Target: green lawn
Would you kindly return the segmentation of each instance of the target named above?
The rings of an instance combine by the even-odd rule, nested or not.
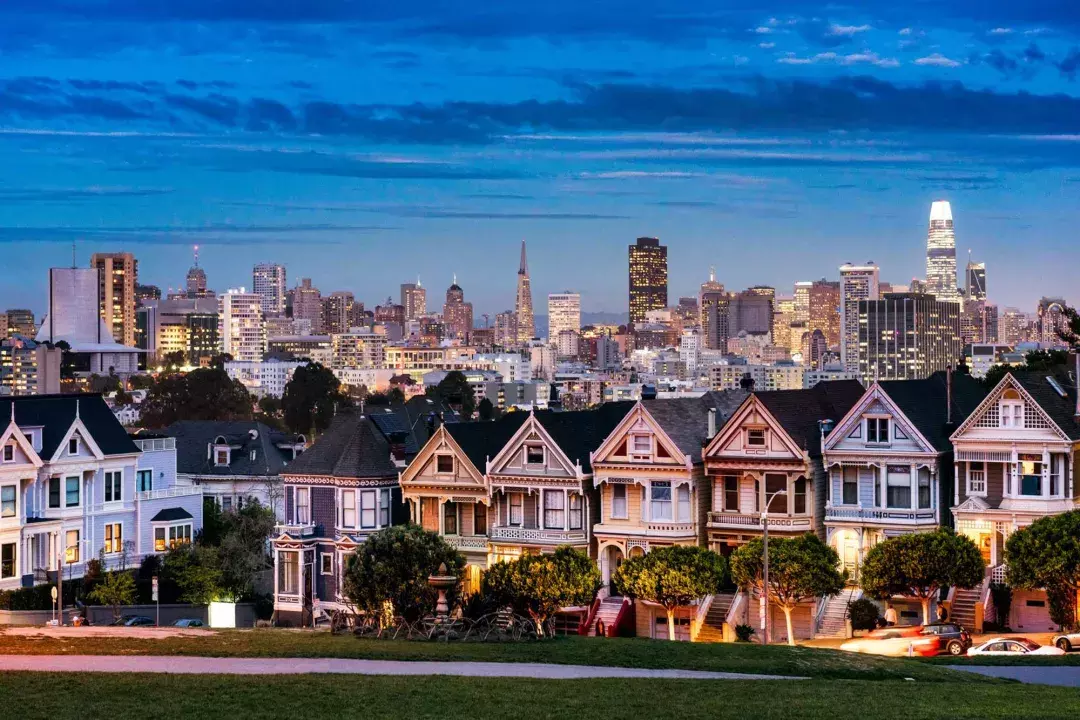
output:
[[[650,668],[672,668],[819,677],[835,679],[882,680],[911,678],[926,682],[980,682],[977,678],[914,660],[884,658],[813,648],[743,644],[696,644],[639,639],[606,639],[571,636],[542,642],[508,643],[449,643],[360,639],[350,636],[333,636],[326,632],[267,630],[222,631],[210,636],[165,638],[150,640],[120,638],[36,639],[0,634],[0,654],[114,654],[181,655],[220,657],[328,657],[403,660],[445,660],[506,662],[533,662]]]
[[[6,716],[23,720],[99,717],[120,718],[166,715],[171,718],[364,718],[512,718],[522,720],[545,718],[632,718],[677,717],[681,720],[732,718],[816,720],[946,718],[954,719],[1041,718],[1076,717],[1080,712],[1080,694],[1074,690],[1008,684],[880,682],[824,680],[804,681],[577,680],[573,681],[430,677],[294,676],[231,677],[217,676],[9,673],[0,677],[0,704]]]

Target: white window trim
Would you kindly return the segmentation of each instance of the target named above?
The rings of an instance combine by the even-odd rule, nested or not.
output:
[[[333,553],[320,553],[320,575],[326,576],[334,574],[335,558]],[[325,564],[327,559],[329,559],[330,563],[329,571],[326,570],[326,566]]]
[[[999,401],[999,427],[1011,429],[1025,429],[1025,404],[1023,400],[1017,400],[1010,399]],[[1006,424],[1007,417],[1010,422],[1014,419],[1018,421],[1016,424]],[[1018,407],[1020,411],[1018,415],[1013,411]]]
[[[986,463],[983,463],[983,467],[981,471],[983,475],[982,479],[983,487],[982,491],[973,491],[971,482],[972,478],[971,462],[966,463],[965,489],[967,497],[987,497],[987,487],[988,483],[987,478],[988,472]],[[1007,478],[1003,476],[1003,480],[1007,482]]]
[[[76,435],[69,438],[68,443],[67,456],[75,456],[79,455],[81,447],[81,443],[79,437]],[[72,447],[73,443],[76,450],[72,451]]]
[[[19,577],[19,565],[20,561],[19,542],[0,542],[0,550],[2,550],[2,546],[11,545],[13,549],[13,574],[9,576],[2,574],[2,565],[0,565],[0,580],[10,580]]]
[[[543,444],[535,443],[527,443],[523,449],[524,454],[523,459],[523,465],[527,467],[541,467],[546,466],[546,448]],[[540,462],[530,462],[529,457],[530,449],[538,449],[540,453]]]
[[[885,414],[872,414],[864,416],[866,427],[865,433],[866,441],[866,445],[876,447],[892,445],[893,434],[893,421],[892,416]],[[879,439],[875,440],[870,440],[869,425],[871,420],[877,421],[880,420],[887,420],[886,429],[887,438],[884,440]]]
[[[650,434],[637,433],[630,436],[629,448],[628,451],[630,456],[650,456],[654,454],[655,448],[654,437]],[[638,438],[647,440],[648,446],[647,450],[641,450],[637,448],[637,442]]]
[[[311,489],[305,486],[295,488],[293,515],[295,520],[298,525],[306,525],[311,523]],[[302,492],[305,496],[306,500],[303,504],[307,517],[302,519],[300,512],[301,507],[300,498]]]
[[[764,427],[749,427],[745,429],[745,446],[748,448],[767,448],[769,443],[768,433],[768,429]],[[762,442],[758,444],[750,442],[750,435],[751,431],[761,431],[762,435]]]
[[[13,514],[7,517],[10,518],[19,518],[19,483],[15,483],[11,484],[0,485],[0,493],[5,488],[14,488],[14,510]],[[5,518],[1,513],[0,516],[0,522]],[[0,508],[0,513],[3,511]]]
[[[231,449],[227,447],[216,446],[213,451],[214,467],[228,467],[231,462]],[[223,463],[219,462],[219,453],[225,452],[225,462]]]
[[[357,498],[356,491],[351,489],[341,491],[341,501],[342,512],[341,521],[343,529],[355,529],[357,526],[358,515]],[[352,513],[352,524],[347,523],[345,513],[346,509],[351,509]],[[346,496],[351,493],[352,499],[351,503],[346,501]]]
[[[625,520],[629,519],[629,486],[624,484],[612,484],[611,519]],[[618,487],[624,488],[623,505],[622,514],[616,514],[616,503],[615,492]]]
[[[434,474],[437,476],[452,476],[455,474],[456,466],[456,462],[453,453],[436,453],[435,460]],[[450,470],[446,471],[439,471],[439,460],[444,457],[450,458]]]
[[[102,548],[107,556],[120,555],[123,547],[123,523],[119,522],[107,523],[103,526]],[[120,529],[119,536],[119,545],[118,547],[115,529],[112,541],[114,549],[110,551],[104,548],[107,541],[107,532],[110,527]]]
[[[112,504],[123,502],[123,472],[120,470],[108,470],[103,472],[104,486],[102,495],[103,501]],[[111,478],[115,475],[119,475],[119,487],[118,498],[114,493],[114,497],[110,500],[104,500],[106,495],[105,491],[112,488]]]
[[[168,552],[170,549],[169,545],[170,539],[170,530],[174,528],[181,528],[186,526],[190,529],[187,534],[190,539],[188,544],[194,543],[195,539],[194,525],[192,520],[189,519],[180,521],[171,521],[155,522],[151,523],[152,529],[151,543],[154,548],[153,552]],[[166,547],[162,550],[156,550],[156,531],[162,528],[165,532],[164,542]]]
[[[3,451],[2,462],[6,464],[15,462],[15,444],[11,442],[4,445]],[[8,454],[10,452],[11,457],[9,459]]]

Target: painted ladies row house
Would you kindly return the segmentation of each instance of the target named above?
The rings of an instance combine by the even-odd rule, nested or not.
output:
[[[974,605],[981,602],[988,616],[992,613],[989,583],[1005,581],[1004,546],[1010,534],[1042,517],[1076,509],[1080,492],[1077,487],[1077,467],[1080,462],[1080,400],[1077,396],[1077,373],[1062,367],[1049,371],[1025,371],[1008,373],[951,436],[955,451],[955,482],[951,503],[957,531],[971,537],[981,550],[988,569],[986,582],[974,591],[953,593],[954,616],[974,616]],[[1042,631],[1055,629],[1049,617],[1045,592],[1014,592],[1010,618],[997,620],[1017,630]]]
[[[171,439],[153,435],[131,439],[99,395],[39,395],[0,399],[0,551],[0,590],[52,581],[58,568],[68,577],[82,577],[88,560],[102,558],[107,569],[136,565],[147,555],[163,552],[180,543],[189,543],[202,526],[202,489],[177,486],[175,448]]]

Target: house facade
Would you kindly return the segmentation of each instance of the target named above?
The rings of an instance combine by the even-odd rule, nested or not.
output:
[[[73,579],[84,575],[87,560],[101,558],[107,569],[135,566],[147,555],[166,551],[177,543],[189,542],[202,525],[202,489],[175,487],[175,447],[164,438],[131,439],[99,395],[40,395],[0,399],[0,498],[0,589],[30,586],[54,580],[57,569]]]
[[[1028,371],[1008,373],[952,435],[956,477],[951,508],[957,531],[970,537],[980,549],[988,570],[982,600],[988,600],[988,583],[1005,581],[1004,544],[1012,533],[1042,517],[1077,509],[1076,467],[1080,459],[1080,405],[1077,400],[1076,379],[1062,368],[1058,371]],[[1051,629],[1045,592],[1015,592],[1008,624],[1016,630],[1041,631]]]
[[[273,509],[279,521],[284,519],[284,489],[281,477],[286,465],[298,457],[306,447],[305,435],[281,432],[255,421],[177,421],[164,430],[164,434],[176,440],[178,484],[201,487],[206,496],[213,499],[223,511],[241,507],[252,498]]]
[[[826,493],[825,474],[821,451],[822,438],[832,423],[845,415],[864,393],[862,386],[855,380],[821,382],[811,389],[751,393],[710,441],[704,451],[704,462],[712,482],[707,521],[708,546],[727,556],[738,546],[762,534],[762,512],[768,510],[770,532],[780,536],[793,536],[812,531],[825,538],[824,514]]]
[[[930,531],[951,523],[953,471],[952,446],[949,436],[987,396],[982,384],[968,375],[941,372],[923,380],[875,382],[825,438],[824,459],[828,475],[825,514],[826,540],[837,552],[851,579],[857,579],[858,569],[867,551],[881,540],[907,533]]]
[[[282,472],[284,518],[272,540],[274,563],[274,605],[276,622],[283,626],[310,626],[315,617],[347,606],[343,591],[343,573],[349,555],[373,533],[406,520],[397,476],[416,446],[409,441],[408,425],[395,414],[375,409],[374,413],[340,412],[323,435]]]

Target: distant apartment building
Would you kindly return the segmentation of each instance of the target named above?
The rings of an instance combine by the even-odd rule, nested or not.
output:
[[[841,362],[847,372],[859,372],[859,303],[863,301],[876,301],[879,297],[879,268],[871,262],[861,266],[848,263],[840,267],[840,332]]]
[[[322,297],[319,289],[314,287],[310,278],[302,278],[301,283],[292,290],[292,317],[296,320],[305,320],[310,321],[311,334],[322,334]]]
[[[443,320],[450,338],[466,341],[473,326],[473,303],[464,301],[464,290],[457,284],[455,276],[455,281],[448,289],[446,293],[446,301],[443,308]]]
[[[96,253],[91,256],[91,266],[99,271],[99,291],[98,296],[100,317],[105,321],[117,343],[131,347],[135,347],[135,320],[137,273],[137,262],[131,253]]]
[[[841,294],[840,283],[827,281],[823,279],[812,283],[809,290],[808,323],[808,329],[812,334],[814,330],[821,330],[829,348],[839,348],[841,339],[841,320],[840,316]]]
[[[60,374],[62,350],[39,344],[20,335],[0,340],[0,395],[30,395],[60,393]]]
[[[262,313],[267,316],[284,315],[286,308],[286,269],[284,265],[272,263],[262,263],[254,266],[253,271],[253,292],[260,297]]]
[[[275,357],[288,358],[299,360],[308,360],[330,367],[332,355],[332,337],[325,335],[290,335],[286,336],[269,337],[267,341],[267,353]]]
[[[331,335],[348,331],[351,326],[351,313],[354,302],[353,293],[346,291],[335,291],[329,296],[322,299],[322,332]]]
[[[400,304],[404,308],[406,321],[415,321],[427,313],[427,308],[426,289],[422,287],[419,277],[416,283],[403,283],[400,287]]]
[[[561,293],[554,293],[548,295],[548,334],[549,342],[556,343],[562,331],[568,330],[577,333],[581,330],[581,298],[580,294],[568,290]]]
[[[961,358],[963,346],[960,336],[960,303],[939,300],[933,295],[914,293],[890,293],[878,300],[864,300],[859,302],[859,375],[864,384],[880,380],[924,379],[936,372],[957,366]]]
[[[1012,346],[1002,344],[986,343],[976,343],[971,345],[969,366],[972,377],[983,378],[993,366],[1000,365],[1021,366],[1025,364],[1023,352],[1015,352]]]
[[[218,298],[191,298],[181,297],[164,300],[148,301],[136,311],[136,347],[146,351],[148,363],[161,362],[168,354],[182,353],[187,364],[198,365],[201,358],[209,358],[219,352]]]
[[[245,288],[234,288],[219,296],[218,318],[219,322],[218,333],[222,353],[229,355],[235,360],[244,361],[258,361],[263,359],[267,349],[266,331],[261,308],[262,304],[260,296],[247,292]]]
[[[28,338],[33,338],[37,332],[37,326],[33,312],[27,309],[10,309],[6,311],[6,332],[5,336],[21,335]]]
[[[802,365],[790,363],[772,365],[752,364],[721,364],[712,366],[709,371],[709,387],[713,390],[729,390],[750,389],[757,391],[803,389],[805,369]],[[754,381],[751,389],[746,386],[747,379]]]
[[[377,334],[365,328],[337,334],[331,336],[331,369],[353,368],[374,369],[383,367],[386,357],[387,339],[385,335]]]

